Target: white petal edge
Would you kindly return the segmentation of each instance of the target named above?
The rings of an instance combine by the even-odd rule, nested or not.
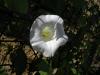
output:
[[[37,18],[39,18],[45,23],[51,23],[49,22],[53,23],[57,22],[59,18],[59,22],[58,23],[62,24],[63,23],[63,19],[57,15],[42,15]]]
[[[65,44],[67,42],[68,38],[65,34],[63,27],[63,22],[62,18],[56,15],[42,15],[40,16],[36,19],[32,25],[30,32],[30,42],[33,48],[34,50],[34,48],[38,50],[36,51],[41,51],[39,52],[44,53],[42,54],[46,57],[50,57],[54,56],[54,55],[56,51],[60,46]],[[56,35],[54,39],[47,42],[45,42],[41,40],[39,34],[40,36],[40,29],[44,22],[45,23],[51,23],[49,22],[56,24],[54,23],[58,22],[56,27],[54,27],[58,29],[55,29],[55,33]]]

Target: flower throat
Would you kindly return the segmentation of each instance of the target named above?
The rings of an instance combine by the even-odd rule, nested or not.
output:
[[[54,34],[54,30],[52,26],[47,26],[49,25],[45,26],[44,26],[41,31],[41,36],[44,41],[50,41],[52,38]]]

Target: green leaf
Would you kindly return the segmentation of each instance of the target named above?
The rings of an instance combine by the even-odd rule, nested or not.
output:
[[[51,75],[52,74],[52,70],[51,65],[46,59],[45,59],[41,60],[41,61],[37,66],[39,70],[40,75],[49,75],[47,74]]]
[[[39,71],[40,75],[48,75],[48,73],[43,71]]]
[[[14,11],[16,11],[20,13],[27,13],[28,8],[28,4],[27,0],[4,0],[5,2],[5,6],[10,9]]]
[[[49,72],[50,65],[48,64],[46,60],[41,60],[41,61],[38,65],[39,70],[46,71],[44,72]]]
[[[75,75],[77,74],[77,70],[75,68],[71,68],[72,73]]]
[[[0,75],[7,75],[7,74],[4,69],[4,68],[0,66]]]

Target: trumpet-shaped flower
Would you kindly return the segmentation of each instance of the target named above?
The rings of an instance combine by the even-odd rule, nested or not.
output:
[[[30,30],[30,42],[32,47],[43,54],[43,56],[47,57],[51,57],[54,56],[55,53],[58,48],[66,43],[68,39],[67,34],[66,36],[64,31],[63,24],[63,19],[57,15],[42,15],[38,17],[37,17],[33,24],[32,25],[31,29]]]

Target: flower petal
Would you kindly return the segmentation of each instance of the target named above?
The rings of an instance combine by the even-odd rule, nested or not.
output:
[[[64,35],[57,40],[57,45],[60,46],[64,45],[68,40],[68,37],[65,35]]]
[[[34,49],[35,49],[40,52],[46,57],[50,57],[54,56],[54,55],[56,51],[60,46],[65,44],[67,42],[68,38],[65,34],[63,26],[63,22],[62,18],[56,15],[42,15],[37,18],[36,19],[32,25],[30,32],[30,42],[33,48]],[[51,38],[54,38],[50,40],[45,42],[41,37],[41,29],[46,28],[44,27],[48,25],[51,25],[53,27],[54,31],[54,36]]]
[[[38,17],[41,18],[44,23],[50,23],[51,22],[51,23],[54,23],[57,22],[58,20],[59,19],[59,23],[62,23],[64,21],[58,15],[42,15]],[[60,18],[60,19],[59,18]]]
[[[43,55],[46,57],[50,57],[54,56],[55,53],[59,47],[63,45],[68,41],[68,37],[66,35],[62,35],[64,36],[60,38],[56,40],[56,39],[46,42],[46,49],[44,49],[44,51]]]
[[[34,49],[35,49],[39,52],[43,53],[46,48],[45,46],[47,45],[42,41],[38,41],[40,42],[33,43],[31,44],[33,48]]]
[[[45,52],[42,54],[46,57],[50,57],[54,56],[55,53],[59,46],[57,44],[55,39],[47,42],[46,41],[46,45],[47,49],[43,51]]]

